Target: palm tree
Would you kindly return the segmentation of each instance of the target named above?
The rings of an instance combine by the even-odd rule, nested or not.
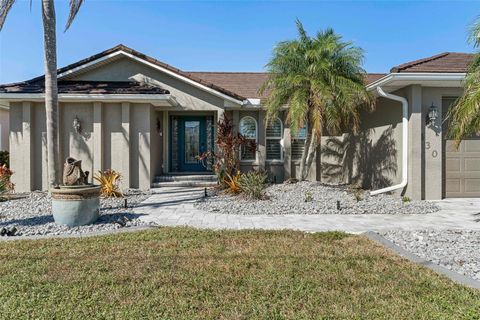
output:
[[[56,28],[56,18],[54,4],[54,0],[42,0],[42,17],[44,33],[44,53],[45,75],[45,103],[46,117],[47,139],[48,182],[50,187],[56,187],[59,183],[59,168],[60,162],[59,155],[58,132],[58,100],[57,77]],[[5,22],[7,15],[16,0],[0,0],[0,32]],[[70,0],[70,7],[69,16],[66,24],[65,31],[70,27],[84,0]]]
[[[458,148],[462,139],[469,136],[480,132],[480,53],[477,53],[471,65],[464,84],[464,93],[451,107],[448,112],[446,118],[449,124],[448,134],[455,140],[456,147]],[[473,44],[475,48],[480,48],[480,18],[475,22],[472,26],[469,33],[469,42]]]
[[[306,125],[308,129],[300,165],[301,180],[305,180],[314,159],[322,134],[326,131],[331,134],[337,133],[347,126],[355,131],[359,126],[359,113],[361,105],[373,110],[374,100],[366,90],[364,84],[365,72],[362,67],[363,57],[363,51],[359,48],[353,46],[351,42],[346,42],[330,28],[317,33],[315,37],[308,36],[301,22],[297,19],[298,39],[281,42],[275,47],[272,58],[266,66],[269,76],[259,93],[269,92],[265,104],[267,111],[267,121],[275,118],[288,104],[287,119],[293,134]]]

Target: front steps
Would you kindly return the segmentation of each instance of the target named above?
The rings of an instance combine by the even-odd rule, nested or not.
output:
[[[215,175],[210,173],[204,174],[200,173],[196,174],[195,173],[189,174],[169,174],[158,176],[155,179],[151,187],[157,188],[166,187],[213,187],[217,185],[217,180]]]

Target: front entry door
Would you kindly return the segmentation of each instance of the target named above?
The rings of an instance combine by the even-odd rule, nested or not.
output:
[[[198,160],[198,156],[207,151],[206,130],[206,117],[179,117],[178,128],[178,167],[179,171],[201,172],[206,170],[205,166]]]

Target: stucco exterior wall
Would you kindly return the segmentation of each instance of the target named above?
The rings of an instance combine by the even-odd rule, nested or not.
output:
[[[0,109],[0,150],[9,150],[9,111],[4,109]]]
[[[102,104],[97,102],[79,103],[60,103],[59,119],[60,117],[59,132],[60,153],[62,161],[69,156],[82,160],[82,168],[90,173],[90,183],[97,170],[113,169],[120,172],[123,176],[122,187],[149,189],[151,182],[151,163],[150,152],[151,116],[153,107],[149,104],[111,103]],[[46,130],[44,103],[17,102],[11,104],[11,129],[10,134],[11,156],[11,166],[15,172],[12,178],[17,191],[47,190]],[[94,104],[98,104],[101,109],[100,122],[94,123]],[[81,131],[77,133],[72,126],[74,117],[79,118],[81,125]],[[97,141],[100,136],[102,141]]]
[[[401,163],[402,141],[402,111],[401,104],[384,98],[378,98],[375,112],[362,112],[360,128],[358,133],[347,132],[339,136],[326,136],[322,138],[322,151],[321,158],[322,182],[335,184],[352,183],[367,189],[376,189],[395,184],[400,182],[402,170]]]
[[[146,76],[160,82],[162,88],[169,90],[172,96],[174,96],[180,105],[177,110],[191,110],[202,111],[223,109],[225,101],[221,98],[213,95],[160,71],[140,63],[131,60],[127,58],[123,58],[80,75],[73,79],[77,80],[108,81],[129,81],[131,77],[138,75]]]

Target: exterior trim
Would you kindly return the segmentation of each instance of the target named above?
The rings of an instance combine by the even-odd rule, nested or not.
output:
[[[373,90],[380,86],[385,86],[392,85],[396,81],[457,81],[461,82],[465,79],[466,73],[391,73],[377,80],[366,86],[367,90]]]

